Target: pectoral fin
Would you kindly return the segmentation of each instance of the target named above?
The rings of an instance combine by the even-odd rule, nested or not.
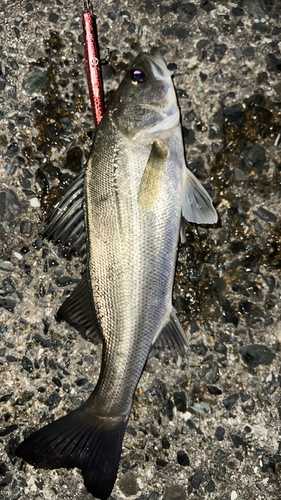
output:
[[[157,351],[167,349],[171,351],[177,352],[183,357],[187,357],[188,344],[188,340],[186,334],[181,326],[179,321],[176,315],[176,311],[173,307],[171,311],[167,317],[161,330],[154,338],[151,345],[152,351]]]
[[[184,196],[182,208],[182,213],[184,217],[187,221],[196,223],[213,224],[217,222],[217,213],[213,205],[212,200],[210,196],[202,185],[192,173],[187,169],[185,169],[184,178]]]
[[[143,210],[147,210],[151,209],[156,202],[163,183],[167,162],[168,150],[163,147],[159,141],[154,141],[152,147],[150,155],[141,181],[139,193],[138,200],[140,206]]]

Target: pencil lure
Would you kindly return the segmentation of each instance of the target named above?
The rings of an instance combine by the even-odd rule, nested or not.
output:
[[[196,178],[186,169],[178,104],[170,73],[159,51],[154,49],[149,53],[140,53],[126,74],[98,127],[92,150],[86,167],[66,190],[60,202],[49,217],[45,236],[57,242],[71,245],[86,261],[86,269],[81,281],[58,311],[58,318],[66,320],[84,335],[101,338],[103,345],[101,372],[97,385],[87,401],[79,408],[31,435],[17,449],[17,455],[37,467],[55,468],[62,467],[77,467],[81,469],[86,487],[97,498],[107,500],[115,483],[120,457],[123,437],[131,409],[133,396],[151,347],[175,349],[182,355],[186,354],[188,341],[172,306],[172,292],[182,214],[187,220],[198,223],[216,223],[217,216],[210,197]]]
[[[104,111],[103,89],[102,86],[101,73],[98,49],[96,32],[95,19],[91,12],[90,2],[84,2],[85,8],[82,19],[84,38],[85,59],[89,94],[95,123],[96,127],[101,121]]]

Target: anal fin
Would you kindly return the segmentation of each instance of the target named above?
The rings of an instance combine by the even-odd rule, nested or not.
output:
[[[178,352],[182,357],[186,357],[188,349],[188,339],[176,315],[176,311],[173,307],[172,309],[159,333],[153,338],[151,347],[154,351],[167,349],[174,352]]]
[[[88,269],[87,268],[79,283],[68,298],[67,298],[58,311],[56,318],[59,320],[64,320],[74,327],[84,336],[87,334],[87,338],[94,340],[101,339],[102,337],[98,325],[90,283],[90,278]]]

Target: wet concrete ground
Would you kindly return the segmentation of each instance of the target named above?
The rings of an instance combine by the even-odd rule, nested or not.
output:
[[[280,346],[281,337],[280,306],[281,233],[280,218],[281,172],[281,9],[277,0],[205,1],[189,3],[156,0],[123,2],[106,0],[96,7],[101,58],[110,57],[102,67],[107,100],[122,78],[123,72],[139,51],[158,44],[174,76],[181,112],[188,165],[214,197],[220,220],[214,227],[187,225],[187,243],[180,248],[174,290],[174,304],[190,340],[190,355],[186,363],[167,354],[149,359],[139,385],[124,442],[118,478],[111,499],[172,500],[177,499],[256,500],[280,498],[281,445],[280,432],[281,401]],[[93,125],[84,67],[81,22],[82,2],[72,1],[1,1],[0,143],[1,160],[0,179],[0,304],[1,308],[0,343],[1,382],[0,397],[0,499],[82,499],[88,496],[79,471],[33,469],[14,456],[15,447],[27,433],[79,406],[93,388],[99,373],[100,349],[81,338],[75,330],[54,320],[55,312],[82,275],[82,263],[67,251],[40,239],[46,213],[87,159],[93,136]]]

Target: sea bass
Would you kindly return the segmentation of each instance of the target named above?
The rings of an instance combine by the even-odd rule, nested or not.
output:
[[[182,216],[189,221],[199,223],[216,223],[217,216],[210,197],[201,184],[186,167],[180,122],[180,115],[171,75],[159,51],[154,48],[151,53],[140,53],[115,94],[97,130],[92,150],[86,167],[67,189],[58,205],[49,217],[45,236],[63,244],[69,243],[85,260],[85,271],[81,281],[59,310],[57,318],[65,320],[85,335],[102,338],[103,347],[101,371],[97,385],[87,401],[79,408],[31,435],[17,449],[17,455],[33,465],[47,468],[81,468],[86,488],[95,497],[104,500],[109,497],[115,482],[121,453],[122,441],[131,410],[133,396],[151,347],[156,345],[177,349],[183,356],[186,352],[188,341],[172,306],[172,292]]]

